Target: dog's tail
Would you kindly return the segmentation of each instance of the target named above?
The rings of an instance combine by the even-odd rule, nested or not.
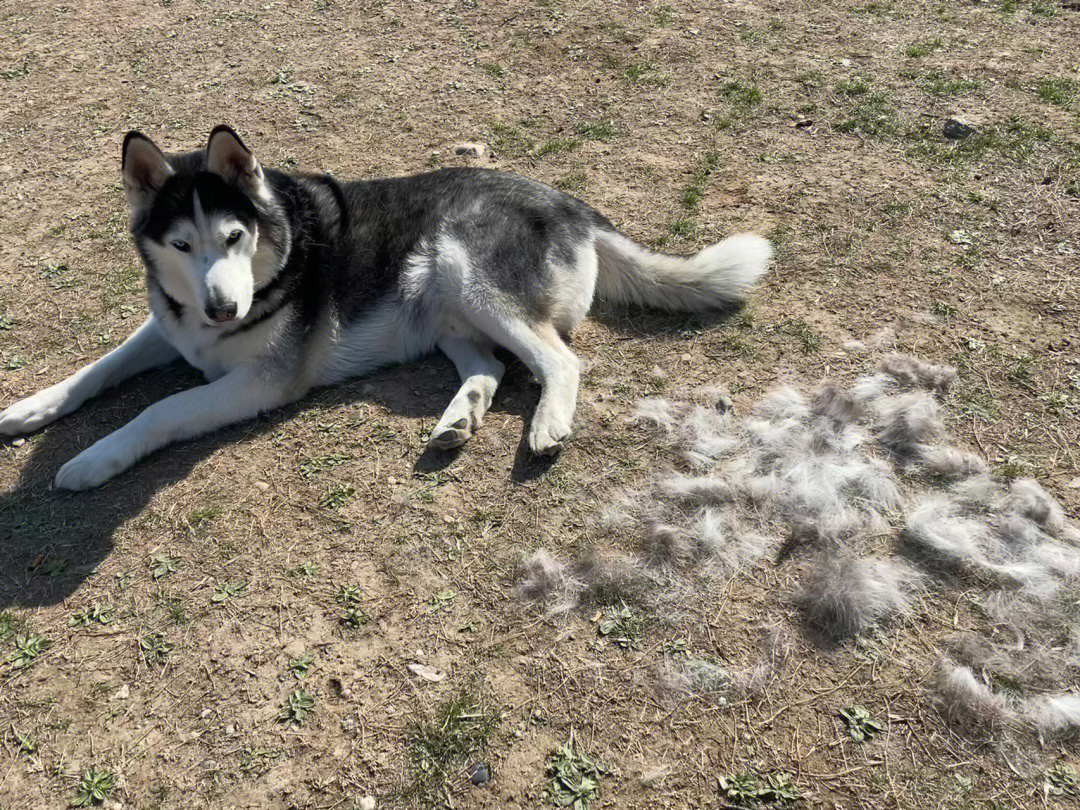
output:
[[[610,303],[641,305],[676,312],[715,310],[741,302],[758,279],[766,271],[772,252],[771,244],[762,237],[747,234],[733,235],[693,256],[673,256],[650,251],[613,229],[603,228],[597,231],[595,245],[598,261],[597,296]]]

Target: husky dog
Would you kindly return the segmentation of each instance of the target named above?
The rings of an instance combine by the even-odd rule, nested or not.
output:
[[[74,491],[96,487],[170,442],[191,438],[301,399],[312,387],[332,385],[384,366],[412,361],[438,348],[454,363],[463,383],[432,432],[430,443],[440,449],[462,446],[482,423],[505,368],[492,352],[499,345],[522,359],[543,387],[528,433],[528,448],[537,455],[557,454],[570,435],[581,365],[563,339],[587,314],[594,298],[673,311],[704,311],[737,303],[766,269],[772,249],[760,236],[735,235],[690,257],[663,256],[637,245],[585,203],[539,182],[492,170],[462,168],[381,180],[342,183],[327,175],[289,174],[264,169],[232,129],[220,125],[211,132],[205,150],[168,156],[143,134],[130,131],[123,142],[122,176],[132,235],[147,271],[150,317],[119,347],[61,382],[0,412],[0,435],[19,435],[47,425],[122,380],[181,357],[205,374],[209,383],[165,398],[67,462],[56,475],[56,486]]]

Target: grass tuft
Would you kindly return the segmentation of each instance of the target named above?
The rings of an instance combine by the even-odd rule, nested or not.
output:
[[[479,759],[484,753],[497,726],[497,718],[485,702],[477,687],[469,687],[448,699],[432,717],[420,721],[413,726],[409,735],[409,760],[412,770],[412,782],[406,796],[424,808],[451,804],[449,793],[452,779],[466,759]]]

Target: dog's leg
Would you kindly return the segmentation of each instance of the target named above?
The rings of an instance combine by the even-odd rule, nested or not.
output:
[[[62,381],[14,404],[0,414],[0,435],[17,435],[38,429],[76,410],[87,400],[96,396],[106,389],[142,372],[171,362],[179,357],[179,353],[162,335],[155,320],[151,316],[116,349]]]
[[[537,455],[553,455],[559,452],[570,435],[573,416],[576,406],[580,372],[580,362],[559,335],[554,325],[550,323],[535,324],[516,317],[508,318],[491,313],[475,312],[469,316],[474,326],[520,358],[538,379],[542,388],[540,399],[530,427],[528,442],[530,450]]]
[[[274,371],[253,364],[237,368],[211,383],[170,396],[151,406],[129,423],[100,440],[64,465],[57,474],[56,486],[63,489],[82,490],[97,486],[131,466],[148,454],[170,443],[195,437],[253,417],[260,413],[299,399],[307,390],[289,382],[276,380]]]
[[[493,356],[490,345],[483,345],[471,340],[454,336],[439,338],[437,344],[440,349],[454,364],[462,381],[461,387],[433,430],[429,443],[440,450],[462,446],[481,424],[504,372],[504,365]]]

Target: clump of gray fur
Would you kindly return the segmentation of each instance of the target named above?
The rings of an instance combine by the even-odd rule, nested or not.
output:
[[[844,389],[839,383],[829,381],[822,384],[814,394],[811,406],[812,412],[816,415],[825,416],[838,422],[846,423],[856,421],[864,416],[866,412],[866,399],[854,394],[849,390]]]
[[[830,639],[838,640],[862,633],[869,628],[907,612],[910,604],[910,594],[919,580],[918,575],[896,561],[877,558],[859,558],[824,553],[817,556],[803,576],[797,600],[807,623]]]
[[[1039,484],[1031,478],[1013,480],[1007,499],[1002,507],[1004,511],[1013,512],[1028,518],[1040,526],[1049,534],[1056,537],[1060,535],[1065,527],[1065,516],[1061,505]]]
[[[943,432],[939,406],[932,396],[922,392],[913,392],[891,398],[887,401],[879,401],[876,437],[881,444],[901,456],[910,457],[919,455],[924,445],[935,443]]]
[[[908,354],[892,353],[882,359],[880,369],[904,384],[926,388],[938,392],[944,392],[956,379],[956,369],[950,366],[929,364]]]
[[[570,609],[576,601],[581,585],[571,577],[565,564],[558,560],[545,549],[538,549],[523,562],[523,572],[518,587],[518,592],[521,598],[539,603],[556,602],[556,611],[564,611]]]
[[[936,688],[942,708],[950,717],[985,722],[1002,722],[1012,719],[1014,713],[1004,698],[994,692],[984,683],[978,680],[970,668],[945,660],[940,664],[936,679]]]
[[[659,493],[664,497],[690,504],[699,505],[706,505],[724,503],[732,501],[736,495],[730,484],[718,477],[702,476],[689,476],[677,475],[660,481],[658,485]]]
[[[985,473],[987,469],[984,461],[974,453],[947,446],[938,446],[924,449],[920,452],[918,462],[922,470],[931,475],[954,480]]]

